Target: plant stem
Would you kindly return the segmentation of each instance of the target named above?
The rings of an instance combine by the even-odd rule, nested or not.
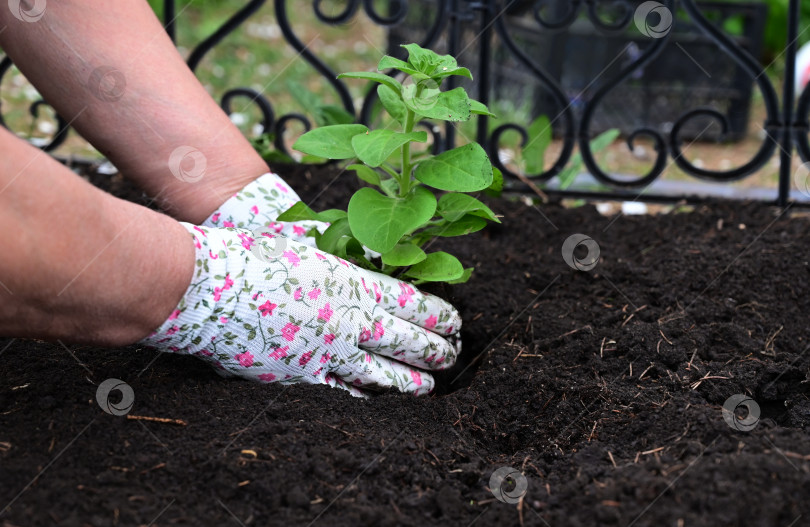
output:
[[[393,177],[393,178],[399,182],[400,178],[400,175],[391,167],[386,164],[383,164],[379,166],[387,173]]]
[[[400,181],[400,196],[403,197],[411,190],[411,167],[410,142],[406,142],[402,147],[402,178]],[[406,116],[406,121],[404,127],[404,133],[410,133],[413,131],[415,118],[415,113],[408,108]]]

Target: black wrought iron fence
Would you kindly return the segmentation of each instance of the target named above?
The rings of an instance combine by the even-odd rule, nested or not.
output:
[[[799,0],[790,0],[783,55],[785,66],[781,89],[775,86],[758,59],[767,9],[762,4],[684,0],[386,0],[344,0],[332,14],[325,13],[323,0],[304,2],[251,0],[191,51],[187,63],[194,71],[208,52],[263,8],[272,8],[284,40],[331,86],[344,108],[366,124],[373,119],[376,92],[371,90],[357,107],[348,88],[325,61],[304,45],[290,22],[290,10],[312,9],[320,23],[340,26],[364,11],[372,23],[388,28],[388,52],[400,55],[399,44],[408,41],[458,56],[475,73],[475,80],[466,86],[485,105],[504,99],[528,101],[528,114],[546,113],[562,145],[543,173],[519,175],[498,154],[503,135],[509,132],[518,133],[522,144],[529,140],[526,122],[493,122],[491,117],[479,115],[474,139],[486,147],[495,165],[503,171],[512,189],[527,190],[526,176],[552,194],[577,197],[668,202],[701,199],[697,194],[656,192],[654,185],[672,165],[696,179],[724,183],[744,179],[760,171],[776,155],[779,160],[778,188],[764,200],[783,206],[803,193],[790,191],[795,151],[803,163],[810,163],[810,88],[797,97],[794,88],[799,30]],[[684,152],[684,145],[703,140],[733,141],[745,136],[752,94],[757,86],[765,109],[759,148],[747,159],[741,159],[725,170],[711,170],[691,162]],[[601,129],[619,127],[631,151],[645,138],[655,150],[647,170],[638,174],[611,173],[600,166],[589,141]],[[260,110],[262,128],[274,135],[277,149],[287,153],[284,136],[291,121],[309,128],[313,125],[304,113],[275,114],[273,102],[257,89],[236,86],[222,93],[221,106],[229,114],[235,98],[246,98]],[[571,161],[577,146],[586,170],[599,182],[597,188],[554,189],[554,180]],[[432,128],[435,149],[452,148],[459,140],[457,128],[450,124],[444,129]],[[50,139],[38,146],[52,152],[65,141],[68,132],[64,119],[58,118],[58,127]],[[164,0],[163,13],[166,30],[174,41],[177,11],[174,0]],[[7,57],[0,61],[0,83],[12,65]],[[46,102],[37,100],[29,109],[34,118]],[[735,35],[726,31],[731,20]],[[799,190],[810,196],[806,183]]]

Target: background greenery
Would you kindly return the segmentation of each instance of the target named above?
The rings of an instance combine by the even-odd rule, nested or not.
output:
[[[766,60],[772,60],[782,54],[785,47],[786,39],[786,30],[788,19],[788,10],[789,0],[766,0],[765,2],[769,8],[769,14],[766,22],[765,41],[765,56]],[[810,2],[803,0],[800,3],[801,15],[799,33],[799,43],[804,44],[810,41]]]

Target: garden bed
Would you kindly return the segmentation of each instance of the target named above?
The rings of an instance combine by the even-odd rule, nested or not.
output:
[[[439,395],[418,398],[388,393],[364,401],[322,386],[261,385],[222,379],[196,358],[161,354],[137,346],[116,350],[3,339],[0,391],[0,507],[17,498],[1,518],[5,525],[374,525],[636,525],[801,525],[810,515],[806,494],[810,484],[808,313],[810,309],[810,221],[756,205],[716,206],[658,216],[605,218],[592,207],[527,206],[519,201],[489,200],[504,221],[464,240],[448,238],[435,243],[477,268],[470,282],[445,292],[463,314],[465,358],[474,360],[455,383],[457,371],[443,375]],[[283,176],[318,210],[345,203],[356,183],[332,170],[303,168]],[[111,376],[128,382],[135,392],[131,415],[181,419],[186,425],[129,420],[102,412],[95,400],[96,385]],[[602,260],[591,272],[573,271],[561,258],[562,242],[572,233],[586,233],[600,244]],[[529,485],[521,508],[497,501],[488,489],[491,472],[504,465],[524,472]],[[730,395],[748,393],[761,406],[761,422],[750,432],[735,431],[724,422],[720,407]],[[105,175],[95,182],[138,200],[141,194]]]

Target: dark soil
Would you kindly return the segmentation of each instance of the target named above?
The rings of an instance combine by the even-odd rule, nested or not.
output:
[[[810,524],[810,402],[809,398],[810,220],[754,205],[720,205],[654,217],[603,218],[590,206],[570,209],[491,200],[505,222],[464,240],[448,238],[435,244],[477,267],[470,283],[449,289],[450,300],[463,312],[466,373],[445,375],[440,393],[423,399],[388,393],[364,401],[322,386],[261,385],[221,378],[197,359],[133,347],[114,350],[0,338],[0,508],[5,525],[478,525],[789,526]],[[344,175],[327,188],[338,173],[332,169],[310,175],[306,169],[284,175],[318,210],[346,202],[354,181]],[[188,426],[132,420],[104,413],[95,401],[96,385],[111,376],[128,382],[136,398],[130,415],[182,419]],[[602,260],[591,272],[574,271],[561,259],[562,242],[572,233],[586,233],[600,244]],[[492,472],[503,465],[524,472],[529,486],[520,507],[495,500],[488,487]],[[749,394],[761,408],[761,420],[751,432],[734,431],[723,419],[721,405],[733,394]],[[105,176],[96,183],[139,200],[142,194]]]

